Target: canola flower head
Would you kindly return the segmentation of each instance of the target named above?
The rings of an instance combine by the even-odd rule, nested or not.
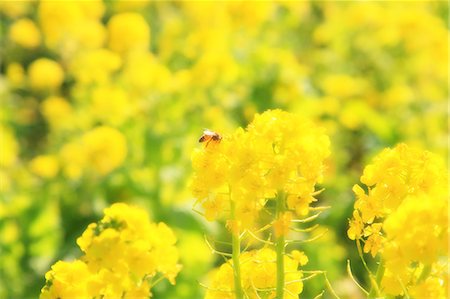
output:
[[[202,148],[194,151],[192,155],[192,163],[194,171],[194,176],[191,185],[192,192],[205,211],[205,217],[210,221],[227,215],[223,212],[229,210],[229,199],[236,203],[236,214],[243,228],[250,228],[258,216],[258,212],[264,207],[268,199],[274,198],[279,191],[285,192],[288,196],[287,202],[288,208],[294,211],[299,215],[304,215],[308,213],[309,204],[314,201],[315,185],[322,180],[325,159],[329,154],[329,139],[322,129],[297,115],[279,110],[269,110],[261,114],[257,114],[254,119],[245,130],[241,128],[237,129],[233,134],[225,136],[218,142],[210,142]]]
[[[436,287],[432,293],[441,294],[446,287],[441,283],[436,285],[436,281],[444,281],[445,273],[439,266],[440,261],[448,255],[448,196],[447,185],[448,175],[442,161],[436,156],[429,152],[410,147],[405,144],[401,144],[392,149],[384,149],[364,170],[361,180],[365,187],[355,185],[353,189],[357,199],[354,206],[353,217],[349,222],[348,238],[364,242],[363,252],[370,254],[374,257],[380,254],[384,263],[385,271],[381,281],[382,292],[389,295],[422,294],[432,285]],[[432,274],[427,273],[429,268]]]
[[[58,158],[52,155],[41,155],[34,158],[30,161],[30,170],[35,174],[43,178],[49,179],[53,178],[58,174],[59,168],[59,163]]]
[[[74,115],[72,106],[67,100],[61,97],[56,96],[52,96],[45,99],[40,105],[40,110],[45,119],[52,129],[57,130],[67,129],[71,127],[71,118]]]
[[[95,170],[102,175],[105,175],[122,164],[126,157],[127,153],[127,143],[124,135],[116,129],[106,126],[100,126],[86,133],[82,137],[82,143],[89,161]]]
[[[158,224],[150,222],[146,210],[123,203],[116,203],[104,210],[105,216],[98,222],[89,225],[77,242],[84,255],[79,259],[72,262],[58,261],[46,275],[47,282],[41,292],[41,298],[73,298],[77,297],[90,298],[98,297],[119,298],[143,298],[151,296],[150,288],[153,280],[163,277],[169,280],[170,284],[175,284],[175,279],[181,268],[178,262],[179,258],[178,250],[175,246],[176,238],[172,230],[162,222]]]
[[[31,63],[28,70],[28,74],[30,83],[32,89],[39,90],[54,90],[58,89],[61,85],[64,79],[64,72],[60,64],[52,60],[45,58],[39,58]]]
[[[41,38],[39,30],[35,23],[32,20],[25,18],[18,20],[10,27],[9,34],[9,38],[15,43],[25,48],[29,49],[36,48],[40,43]]]
[[[106,175],[121,165],[125,159],[128,151],[126,138],[121,132],[114,128],[107,126],[99,126],[87,132],[81,136],[64,145],[59,152],[64,175],[71,179],[78,179],[85,173],[91,172],[101,176]]]
[[[125,12],[114,15],[109,21],[107,25],[109,36],[109,48],[114,51],[123,54],[131,50],[147,50],[150,42],[150,28],[143,16],[141,14],[132,12]]]
[[[276,298],[276,294],[275,290],[276,284],[276,252],[268,247],[263,249],[248,251],[241,254],[239,260],[241,265],[242,283],[245,298]],[[235,298],[234,293],[233,266],[231,261],[228,261],[210,273],[210,282],[208,286],[205,298],[210,299]],[[303,274],[299,268],[299,261],[288,256],[284,256],[285,272],[285,288],[288,292],[285,292],[284,298],[297,298],[303,289],[303,284],[301,280]]]
[[[59,50],[66,53],[66,55],[70,56],[79,49],[88,48],[97,48],[102,46],[105,38],[105,30],[100,22],[102,16],[105,9],[104,4],[100,1],[96,0],[94,1],[84,1],[80,2],[64,1],[42,1],[39,3],[38,12],[40,24],[46,45],[50,48]]]

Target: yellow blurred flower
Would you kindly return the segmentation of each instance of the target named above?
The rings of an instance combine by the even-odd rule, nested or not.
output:
[[[10,129],[1,125],[0,126],[0,138],[1,142],[0,151],[0,167],[8,168],[12,166],[16,161],[18,157],[19,147],[14,135]]]
[[[92,113],[95,118],[99,120],[108,125],[118,126],[124,123],[131,115],[133,107],[130,97],[122,88],[114,87],[102,86],[94,90],[92,94],[92,107],[91,105]]]
[[[61,49],[67,57],[83,47],[90,48],[98,48],[103,44],[105,37],[105,31],[100,21],[104,11],[104,5],[102,1],[97,0],[93,1],[41,1],[38,9],[39,19],[46,44],[51,48]]]
[[[0,11],[8,16],[12,18],[15,18],[23,16],[27,14],[31,10],[32,4],[35,0],[22,0],[20,1],[0,1]]]
[[[118,70],[122,63],[120,56],[112,51],[105,49],[97,49],[93,50],[83,51],[74,57],[70,65],[70,71],[72,72],[78,83],[84,84],[97,83],[105,83],[111,81],[111,76],[113,72]]]
[[[59,162],[57,158],[55,156],[51,155],[43,155],[33,158],[30,162],[30,170],[35,174],[43,178],[52,178],[56,176],[59,170]]]
[[[15,87],[20,86],[23,84],[25,77],[25,71],[22,65],[18,63],[12,63],[7,66],[6,75],[8,81],[11,85]]]
[[[61,66],[56,62],[52,60],[45,58],[39,58],[31,63],[28,70],[28,73],[31,87],[36,90],[44,90],[49,89],[53,90],[60,87],[64,79],[64,72]]]
[[[322,82],[322,87],[327,96],[339,98],[347,98],[351,96],[355,96],[360,94],[364,89],[366,84],[365,84],[364,80],[346,75],[338,74],[334,74],[330,75],[326,75]]]
[[[34,48],[40,45],[40,34],[39,30],[36,25],[32,20],[24,18],[16,21],[10,28],[9,33],[9,37],[12,41],[25,48]]]
[[[122,54],[132,50],[147,50],[150,42],[150,28],[143,16],[137,13],[133,13],[122,13],[114,15],[109,21],[107,25],[109,37],[109,48]]]
[[[41,113],[45,118],[52,128],[57,129],[61,129],[68,128],[71,124],[71,117],[73,113],[72,107],[68,101],[60,97],[52,96],[45,99],[40,105]]]
[[[87,162],[87,158],[84,152],[84,148],[82,146],[79,142],[72,142],[64,145],[61,149],[59,154],[61,158],[63,171],[64,175],[69,178],[75,180],[81,177],[83,173],[83,171],[86,166]]]
[[[119,131],[113,128],[105,126],[100,126],[84,134],[81,139],[83,151],[87,157],[88,165],[101,175],[104,175],[110,172],[122,164],[127,154],[127,143],[123,134]]]

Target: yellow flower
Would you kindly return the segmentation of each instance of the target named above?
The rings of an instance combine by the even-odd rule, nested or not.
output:
[[[70,262],[59,261],[53,265],[51,270],[44,275],[48,283],[48,284],[42,288],[40,298],[43,299],[66,298],[84,298],[93,297],[95,294],[90,293],[88,289],[89,281],[92,277],[92,275],[89,271],[87,266],[84,262],[77,260]]]
[[[122,13],[114,15],[109,21],[107,26],[109,35],[109,46],[112,50],[122,54],[132,50],[147,50],[150,42],[150,29],[143,16],[137,13],[133,13]]]
[[[242,253],[239,260],[241,265],[242,281],[242,285],[244,292],[244,297],[249,298],[275,298],[276,276],[276,252],[268,248],[263,249],[250,251]],[[210,274],[211,280],[205,298],[210,299],[235,298],[233,292],[234,284],[232,263],[228,261]],[[285,288],[286,290],[284,298],[297,298],[303,289],[303,284],[301,280],[303,273],[298,268],[300,262],[285,255],[284,261],[285,267]]]
[[[16,87],[22,85],[24,81],[25,77],[25,73],[24,69],[22,65],[18,63],[12,63],[7,66],[6,75],[9,82],[12,86]]]
[[[131,116],[132,108],[132,103],[130,102],[129,95],[122,89],[115,87],[109,87],[105,86],[94,89],[92,95],[92,107],[91,105],[92,113],[95,118],[99,120],[108,125],[118,126],[122,124]]]
[[[82,176],[84,167],[87,167],[87,158],[83,147],[81,143],[75,141],[66,144],[62,147],[59,154],[60,154],[64,175],[69,178],[74,180],[78,179]]]
[[[171,229],[163,223],[151,223],[145,210],[122,203],[117,203],[104,210],[105,216],[99,222],[90,224],[77,242],[84,254],[79,260],[69,263],[58,261],[46,275],[47,285],[42,289],[41,298],[91,298],[98,297],[115,298],[119,297],[130,298],[147,298],[151,295],[149,282],[158,274],[168,279],[171,283],[175,285],[175,278],[180,270],[178,251],[175,246],[176,238]]]
[[[22,1],[0,1],[0,11],[4,14],[12,18],[16,18],[25,15],[31,11],[34,0],[24,0]]]
[[[13,166],[17,159],[19,150],[19,146],[16,140],[14,135],[10,129],[1,125],[0,126],[1,145],[0,148],[0,168],[7,168]]]
[[[39,5],[38,15],[45,40],[47,46],[53,49],[61,50],[65,55],[69,57],[81,48],[100,48],[104,42],[105,36],[105,30],[100,22],[102,16],[104,11],[104,4],[98,0],[93,1],[41,1]]]
[[[70,69],[78,83],[84,84],[97,83],[105,83],[110,82],[112,74],[120,68],[122,62],[120,56],[113,52],[106,49],[97,49],[93,50],[80,52],[71,62]]]
[[[352,240],[356,240],[361,238],[363,232],[364,224],[362,220],[358,211],[354,209],[353,214],[353,218],[349,220],[349,228],[347,232],[348,237]]]
[[[195,150],[192,156],[194,175],[191,187],[194,195],[205,210],[206,217],[209,221],[222,216],[230,217],[223,212],[224,208],[229,206],[230,200],[236,203],[236,217],[242,224],[242,228],[251,228],[259,212],[265,205],[267,200],[275,198],[276,194],[281,191],[287,193],[287,206],[302,215],[306,214],[310,203],[314,201],[315,185],[322,180],[324,160],[329,154],[329,140],[322,130],[309,122],[295,115],[279,110],[269,110],[260,115],[256,115],[253,121],[246,130],[240,128],[233,134],[229,136],[224,136],[220,142],[210,142],[201,149]]]
[[[60,97],[52,96],[47,98],[42,102],[40,106],[41,112],[51,127],[55,129],[60,129],[69,128],[71,125],[71,116],[73,115],[73,111],[72,107],[68,101]]]
[[[291,253],[292,259],[298,262],[300,266],[303,266],[307,264],[309,260],[307,256],[306,256],[304,252],[297,250],[292,250]]]
[[[33,173],[43,178],[52,178],[56,176],[59,170],[59,163],[58,159],[54,156],[50,155],[40,155],[42,156],[38,156],[31,160],[30,164],[30,168]]]
[[[355,185],[353,190],[357,198],[348,233],[349,239],[361,239],[364,243],[364,253],[370,253],[374,257],[381,253],[385,270],[381,283],[383,294],[395,296],[404,295],[405,291],[420,294],[425,290],[435,287],[433,291],[429,289],[429,293],[440,294],[443,288],[434,284],[429,280],[429,285],[423,281],[436,277],[444,276],[444,273],[430,274],[438,271],[440,260],[448,254],[448,196],[447,183],[448,175],[444,165],[438,157],[428,152],[409,147],[403,143],[392,149],[384,149],[364,170],[361,180],[368,188],[367,194],[360,186]],[[429,269],[427,273],[424,269]]]
[[[127,152],[127,143],[123,134],[117,130],[106,126],[101,126],[90,131],[83,135],[81,141],[83,146],[83,150],[87,158],[89,165],[97,172],[102,175],[104,175],[110,172],[122,164],[125,159]]]
[[[277,219],[276,219],[273,225],[274,229],[275,237],[277,238],[281,236],[285,236],[289,233],[290,229],[292,223],[291,222],[293,218],[291,212],[285,212]]]
[[[32,20],[24,18],[26,19],[21,19],[16,21],[10,28],[9,37],[12,41],[25,48],[34,48],[40,45],[40,33],[35,23]]]
[[[45,58],[39,58],[31,63],[28,70],[28,73],[31,87],[36,90],[44,90],[48,89],[52,90],[56,89],[60,87],[64,79],[64,72],[61,66],[56,62],[52,60]]]
[[[364,90],[365,84],[364,80],[340,74],[331,74],[333,75],[328,75],[324,78],[322,83],[325,93],[329,96],[340,98],[349,98],[347,97],[358,95]]]

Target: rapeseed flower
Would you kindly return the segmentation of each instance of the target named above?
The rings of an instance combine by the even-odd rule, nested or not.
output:
[[[277,277],[276,252],[268,248],[262,248],[264,249],[248,251],[241,254],[239,260],[241,265],[242,279],[242,285],[245,298],[277,298],[275,293]],[[234,292],[233,269],[233,263],[228,261],[210,273],[210,283],[207,288],[205,299],[214,299],[235,298]],[[285,255],[284,259],[285,267],[285,286],[286,292],[283,298],[297,298],[303,289],[303,284],[301,280],[303,274],[299,268],[299,260],[305,262],[304,257],[294,258]]]
[[[81,237],[77,238],[77,243],[84,254],[80,259],[72,262],[57,262],[46,275],[46,283],[41,292],[41,298],[73,298],[77,297],[88,298],[104,297],[125,298],[148,298],[151,294],[151,285],[160,278],[167,278],[171,284],[175,284],[175,278],[180,270],[178,250],[175,246],[176,238],[171,229],[163,223],[151,223],[145,210],[122,203],[117,203],[104,210],[105,216],[99,222],[90,224]]]
[[[36,25],[32,20],[24,18],[16,21],[10,28],[9,33],[9,38],[15,43],[25,48],[36,48],[40,43],[41,38],[39,30]]]
[[[108,44],[110,49],[121,54],[125,53],[132,50],[147,50],[150,42],[150,28],[143,16],[138,13],[120,13],[113,16],[109,21],[107,26],[108,30],[109,38]]]
[[[246,130],[240,128],[229,136],[225,136],[220,143],[211,142],[205,148],[194,151],[192,158],[193,167],[195,172],[192,184],[193,194],[205,210],[205,215],[208,220],[212,220],[225,216],[229,210],[230,199],[236,206],[236,217],[243,228],[251,228],[258,215],[259,211],[264,207],[268,199],[275,199],[277,192],[285,192],[287,196],[286,205],[290,210],[295,211],[297,215],[303,216],[307,214],[309,205],[315,201],[315,185],[322,180],[324,166],[323,161],[329,154],[329,140],[322,130],[311,123],[295,115],[279,110],[269,110],[255,117]]]
[[[31,160],[30,165],[30,170],[35,174],[43,178],[51,179],[57,175],[59,170],[59,163],[58,158],[52,155],[40,155]]]
[[[55,96],[52,96],[45,99],[40,105],[40,110],[45,119],[48,123],[52,129],[57,130],[67,129],[71,127],[71,121],[73,117],[73,109],[70,103],[64,98]]]
[[[125,159],[127,152],[127,142],[123,134],[119,131],[110,127],[104,126],[94,128],[94,129],[84,134],[81,139],[87,159],[94,170],[100,174],[105,175],[122,164]]]
[[[63,82],[64,78],[64,71],[61,66],[61,65],[54,61],[46,58],[39,58],[31,63],[28,69],[28,73],[30,84],[32,89],[39,90],[55,90],[59,88]]]
[[[364,189],[358,185],[354,186],[353,190],[357,198],[348,233],[349,238],[364,243],[363,251],[370,254],[374,257],[380,254],[382,262],[380,266],[384,272],[377,283],[381,293],[394,296],[401,295],[423,294],[428,291],[438,294],[436,298],[441,298],[445,288],[444,282],[446,273],[439,266],[443,257],[447,259],[448,245],[448,208],[447,173],[444,165],[438,157],[429,152],[409,147],[405,144],[401,144],[392,149],[386,149],[374,158],[374,162],[366,166],[360,181],[365,185]]]
[[[102,46],[105,40],[106,35],[106,31],[100,21],[105,9],[103,2],[98,0],[93,1],[80,2],[62,1],[42,1],[39,3],[38,12],[40,24],[46,45],[50,48],[60,50],[68,57],[80,50],[86,48],[98,48]]]
[[[127,153],[127,142],[123,134],[116,129],[106,126],[99,126],[87,132],[80,137],[64,145],[60,151],[62,162],[63,171],[66,176],[72,179],[78,179],[82,174],[91,172],[95,174],[103,176],[109,173],[121,165],[125,160]]]

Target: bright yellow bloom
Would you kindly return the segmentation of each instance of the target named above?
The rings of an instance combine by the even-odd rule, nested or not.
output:
[[[241,265],[242,285],[246,298],[276,298],[275,294],[276,280],[276,252],[268,248],[262,249],[245,252],[241,255],[239,260]],[[205,299],[213,299],[234,298],[234,289],[233,270],[231,261],[229,261],[210,273],[210,280]],[[299,261],[286,256],[284,257],[285,271],[285,293],[284,298],[297,298],[303,289],[303,284],[301,280],[303,273],[298,269],[299,265]]]
[[[36,25],[32,20],[28,19],[20,19],[13,24],[10,28],[9,37],[12,41],[25,48],[34,48],[40,45],[40,33]]]
[[[205,210],[206,219],[211,220],[226,215],[231,199],[236,205],[236,219],[242,222],[243,229],[251,227],[260,210],[264,207],[267,199],[275,198],[277,192],[282,191],[287,194],[287,206],[301,215],[307,214],[310,203],[314,201],[315,189],[315,184],[322,180],[323,166],[324,159],[329,155],[329,140],[322,130],[309,122],[295,115],[279,110],[270,110],[256,117],[246,130],[240,129],[230,136],[224,136],[220,142],[210,142],[204,148],[194,151],[192,158],[193,167],[195,172],[191,187],[194,195]]]
[[[428,152],[412,148],[402,143],[392,149],[386,149],[373,159],[375,160],[365,168],[361,181],[368,190],[367,194],[360,186],[355,185],[353,190],[357,198],[348,233],[350,239],[364,240],[364,253],[370,253],[373,257],[381,253],[385,271],[381,281],[381,289],[384,294],[395,296],[407,293],[423,294],[429,289],[429,294],[436,293],[437,298],[444,293],[445,286],[435,282],[439,280],[443,280],[446,274],[438,270],[440,261],[443,257],[448,258],[448,207],[447,172],[443,163],[438,157]]]
[[[46,178],[52,178],[56,176],[59,170],[59,163],[58,159],[54,156],[50,155],[42,155],[34,158],[30,163],[30,170],[35,174],[41,177]]]
[[[298,262],[300,266],[303,266],[307,264],[309,260],[308,258],[303,251],[295,250],[294,249],[291,253],[292,259]]]
[[[112,50],[122,54],[132,50],[147,50],[150,42],[150,28],[143,16],[137,13],[121,13],[113,16],[109,21],[107,26],[109,35],[109,46]]]
[[[48,282],[44,288],[42,289],[40,298],[43,299],[68,298],[81,298],[79,297],[88,298],[96,295],[89,290],[90,279],[92,279],[92,275],[88,269],[87,265],[83,262],[78,260],[70,262],[59,261],[53,265],[51,270],[46,273],[45,277]]]
[[[145,210],[122,203],[117,203],[104,210],[105,217],[98,222],[90,224],[77,242],[84,254],[81,259],[70,263],[58,261],[46,275],[47,282],[41,293],[41,298],[91,298],[98,297],[117,298],[147,298],[151,296],[150,288],[152,279],[158,274],[168,279],[171,283],[175,285],[175,278],[180,270],[178,250],[175,246],[176,238],[171,229],[163,223],[156,224],[150,222]]]
[[[60,87],[64,79],[64,72],[61,66],[56,62],[52,60],[45,58],[40,58],[32,62],[30,66],[29,65],[28,73],[31,87],[37,90],[56,89]]]

